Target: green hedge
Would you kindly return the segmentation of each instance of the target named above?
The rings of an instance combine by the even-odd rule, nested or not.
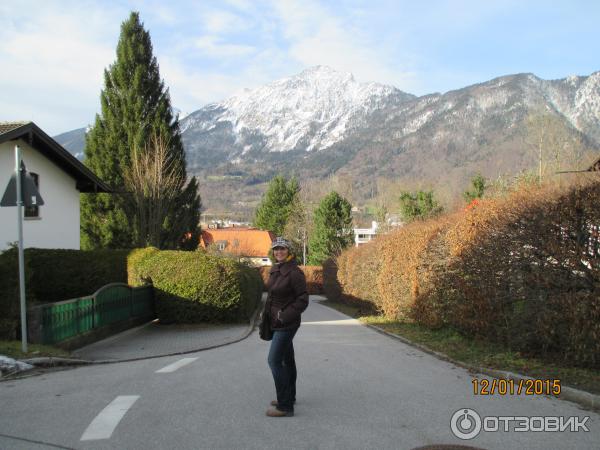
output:
[[[100,250],[88,251],[57,249],[37,249],[31,248],[24,251],[27,306],[37,303],[49,303],[92,294],[103,285],[113,282],[127,282],[127,255],[130,250]],[[13,248],[0,254],[0,333],[0,337],[10,339],[15,337],[20,321],[18,270],[18,250]]]
[[[151,281],[155,287],[156,309],[160,322],[167,323],[234,322],[246,321],[258,305],[262,291],[262,280],[255,270],[231,259],[207,254],[201,251],[190,252],[180,251],[161,251],[151,248],[133,251],[129,256],[129,285],[138,285]]]
[[[107,283],[120,282],[138,285],[151,281],[155,286],[157,302],[157,313],[163,322],[177,322],[186,323],[246,320],[256,308],[262,292],[262,280],[255,270],[229,259],[206,255],[202,252],[162,251],[152,248],[131,250],[95,250],[91,251],[50,249],[25,249],[26,294],[28,306],[38,303],[50,303],[90,295]],[[16,249],[10,249],[0,254],[0,339],[15,339],[20,325],[19,288],[18,279],[18,253]]]

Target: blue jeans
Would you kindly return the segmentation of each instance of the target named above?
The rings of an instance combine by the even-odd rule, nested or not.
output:
[[[274,330],[268,357],[268,363],[272,372],[275,384],[278,404],[277,408],[282,411],[293,411],[296,392],[296,384],[297,372],[295,363],[293,343],[293,338],[298,328],[290,330]]]

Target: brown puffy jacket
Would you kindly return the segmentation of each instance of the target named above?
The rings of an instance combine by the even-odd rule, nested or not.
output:
[[[279,264],[274,264],[271,269],[269,279],[267,285],[267,289],[271,305],[272,329],[293,329],[299,327],[301,322],[301,313],[308,307],[308,295],[305,276],[298,266],[296,261],[293,259],[289,261]]]

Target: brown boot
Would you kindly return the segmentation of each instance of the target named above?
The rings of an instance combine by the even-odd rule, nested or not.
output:
[[[271,408],[266,411],[266,415],[270,417],[291,417],[295,414],[294,413],[293,411],[282,411],[274,407],[275,408]]]

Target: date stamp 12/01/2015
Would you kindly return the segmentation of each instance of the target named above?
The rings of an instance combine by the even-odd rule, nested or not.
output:
[[[484,378],[480,379],[474,377],[472,381],[474,395],[523,395],[551,395],[558,396],[561,392],[561,381],[558,379],[521,379],[517,380],[509,379],[498,379],[494,378],[490,379]]]

